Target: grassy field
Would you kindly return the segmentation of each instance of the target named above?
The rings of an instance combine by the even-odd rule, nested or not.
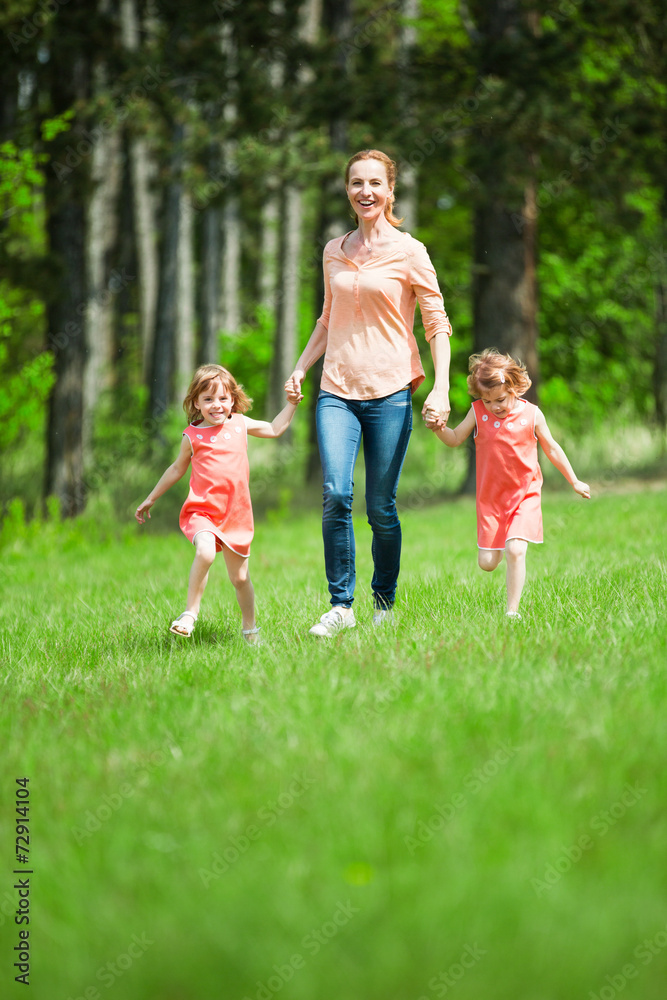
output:
[[[404,559],[396,628],[377,634],[371,628],[369,528],[358,518],[358,628],[325,643],[307,637],[308,628],[327,606],[318,515],[259,524],[251,564],[267,645],[255,651],[241,645],[236,603],[222,564],[214,566],[195,638],[185,642],[167,634],[168,621],[181,609],[192,550],[179,535],[129,529],[96,541],[92,527],[46,528],[38,538],[9,544],[2,556],[2,625],[0,995],[45,1000],[109,997],[136,1000],[419,1000],[453,996],[458,1000],[663,999],[667,977],[665,519],[665,487],[602,493],[586,505],[567,492],[545,496],[545,545],[530,547],[522,625],[509,627],[503,617],[504,569],[485,576],[475,566],[474,503],[467,499],[403,511]],[[14,982],[18,938],[15,845],[15,780],[26,775],[30,797],[30,990]]]

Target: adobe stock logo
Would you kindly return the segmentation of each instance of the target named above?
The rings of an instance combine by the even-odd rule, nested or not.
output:
[[[60,7],[65,6],[70,0],[40,0],[37,11],[30,17],[26,16],[22,18],[20,30],[6,32],[14,53],[18,52],[21,46],[35,38],[39,32],[48,22],[54,16],[59,12]]]

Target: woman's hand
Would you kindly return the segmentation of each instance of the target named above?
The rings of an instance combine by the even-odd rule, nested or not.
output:
[[[305,372],[300,369],[295,369],[286,382],[284,387],[289,403],[297,404],[303,399],[303,395],[301,391],[301,386],[305,376]]]
[[[426,423],[426,426],[430,429],[443,429],[446,425],[451,409],[447,392],[438,391],[433,389],[426,398],[422,411],[422,416]]]

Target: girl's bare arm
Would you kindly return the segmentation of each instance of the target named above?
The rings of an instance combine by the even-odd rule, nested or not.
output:
[[[260,438],[276,438],[281,436],[288,428],[296,411],[297,402],[288,402],[281,412],[270,422],[266,421],[260,421],[244,416],[245,421],[248,434]],[[290,395],[295,399],[295,394],[290,391]]]
[[[475,417],[473,408],[471,407],[463,421],[456,428],[451,428],[446,426],[438,427],[437,416],[431,411],[427,411],[425,420],[426,426],[430,429],[449,447],[456,447],[462,444],[469,436],[475,428]]]
[[[191,443],[187,435],[183,435],[180,449],[177,458],[166,470],[156,485],[145,500],[140,504],[135,513],[136,520],[142,525],[145,521],[145,516],[150,517],[150,509],[158,498],[183,477],[190,463],[191,457]]]
[[[562,447],[556,442],[551,433],[542,412],[538,410],[535,425],[535,434],[547,457],[552,463],[563,475],[579,495],[586,499],[590,499],[590,486],[578,479]]]

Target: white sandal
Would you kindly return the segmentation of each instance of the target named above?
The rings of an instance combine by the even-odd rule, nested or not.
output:
[[[250,629],[242,629],[243,640],[248,644],[258,646],[263,644],[263,641],[259,635],[261,631],[261,627],[257,627]],[[258,638],[249,638],[255,636]]]
[[[187,611],[180,614],[171,624],[169,631],[174,634],[183,637],[191,637],[193,631],[197,620],[197,615],[188,611]],[[192,619],[191,623],[189,625],[181,620],[186,616]],[[175,626],[181,626],[178,628]]]

